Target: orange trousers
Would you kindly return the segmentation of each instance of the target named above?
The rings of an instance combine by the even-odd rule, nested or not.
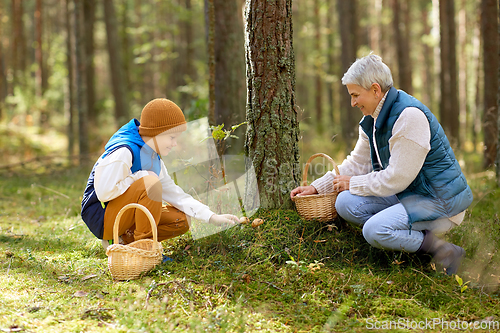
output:
[[[120,196],[108,202],[105,213],[103,239],[108,240],[113,239],[113,228],[117,214],[124,206],[130,203],[137,203],[146,207],[151,213],[154,218],[158,232],[158,241],[172,238],[184,234],[189,230],[189,226],[187,216],[181,211],[170,205],[163,205],[161,200],[162,192],[162,187],[158,178],[150,175],[136,181]],[[118,235],[121,236],[125,244],[127,244],[135,240],[152,238],[152,233],[151,224],[145,213],[137,209],[128,209],[122,216],[119,222],[119,230]]]

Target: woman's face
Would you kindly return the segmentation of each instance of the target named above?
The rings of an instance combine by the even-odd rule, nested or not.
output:
[[[379,85],[374,83],[369,90],[367,90],[360,86],[355,84],[345,84],[351,97],[351,107],[358,107],[365,116],[368,116],[373,114],[375,110],[383,96]]]

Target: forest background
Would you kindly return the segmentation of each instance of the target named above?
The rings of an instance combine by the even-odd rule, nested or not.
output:
[[[110,134],[132,117],[139,118],[142,107],[154,97],[167,97],[179,104],[190,121],[208,115],[211,126],[224,123],[228,127],[245,121],[247,88],[245,48],[244,1],[109,1],[5,0],[0,2],[0,113],[2,137],[17,133],[26,145],[19,150],[14,143],[2,139],[3,166],[44,155],[71,156],[100,152]],[[440,120],[456,150],[483,154],[483,167],[492,167],[495,161],[498,132],[498,15],[497,2],[492,0],[431,1],[359,0],[353,1],[303,0],[292,2],[290,16],[293,20],[294,82],[295,111],[301,132],[300,141],[306,157],[311,152],[350,151],[356,139],[360,113],[351,107],[346,91],[339,79],[354,60],[371,52],[380,55],[392,70],[396,87],[412,94],[430,107]],[[29,133],[54,135],[47,150],[42,150],[41,140],[30,138]],[[238,131],[239,137],[245,137],[244,126]],[[233,146],[242,146],[243,139]]]
[[[4,300],[0,312],[10,331],[30,327],[64,331],[112,327],[125,331],[160,326],[161,319],[172,327],[202,327],[206,330],[266,329],[280,331],[330,331],[334,328],[361,330],[368,319],[429,318],[434,315],[470,321],[499,319],[498,287],[500,278],[498,211],[500,174],[499,133],[499,2],[494,0],[297,0],[204,0],[149,1],[145,0],[0,0],[0,231],[1,264],[6,270],[0,288]],[[178,103],[189,121],[207,116],[210,125],[225,124],[226,128],[248,121],[235,132],[239,140],[228,139],[228,154],[247,154],[257,168],[259,155],[292,169],[275,168],[256,170],[263,208],[293,208],[288,195],[291,185],[298,185],[305,160],[313,153],[324,151],[340,163],[355,143],[361,113],[350,105],[350,98],[339,80],[353,61],[372,52],[381,56],[392,70],[396,88],[406,90],[426,104],[441,121],[476,197],[463,224],[448,236],[468,251],[463,280],[445,279],[430,268],[427,260],[382,252],[365,245],[360,234],[339,222],[326,225],[306,224],[291,210],[262,211],[266,229],[240,229],[194,242],[184,236],[167,245],[166,252],[175,259],[170,266],[163,265],[142,280],[128,284],[112,284],[104,266],[105,256],[79,218],[79,200],[91,166],[112,133],[132,117],[139,118],[143,106],[153,98],[166,97]],[[256,96],[276,96],[286,96],[275,109],[266,109]],[[148,298],[162,281],[171,287],[150,301],[156,309],[136,303]],[[284,74],[280,81],[258,81],[261,73]],[[259,72],[259,55],[275,65]],[[264,184],[270,181],[286,185],[273,193]],[[276,123],[264,131],[255,130],[269,118]],[[160,303],[170,316],[157,309]]]

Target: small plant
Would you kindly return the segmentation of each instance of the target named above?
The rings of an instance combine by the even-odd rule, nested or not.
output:
[[[235,138],[237,139],[238,137],[232,134],[236,129],[245,124],[248,122],[244,122],[239,124],[231,126],[231,130],[224,129],[224,124],[222,124],[215,126],[209,126],[212,131],[212,136],[214,140],[218,140],[223,141],[227,140],[229,138]]]
[[[468,287],[467,284],[471,281],[468,281],[464,283],[462,278],[457,275],[455,275],[455,278],[458,284],[461,289],[460,290],[462,294]]]
[[[290,258],[291,260],[286,261],[286,264],[297,267],[300,270],[305,273],[309,272],[313,275],[315,271],[321,270],[321,266],[324,266],[324,264],[319,262],[316,260],[314,262],[307,265],[307,263],[301,260],[300,261],[296,261],[291,255]]]

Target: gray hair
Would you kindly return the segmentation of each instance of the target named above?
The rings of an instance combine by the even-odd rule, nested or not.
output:
[[[377,83],[379,84],[383,92],[385,92],[393,86],[393,80],[391,71],[387,65],[382,62],[382,58],[380,56],[373,54],[358,59],[354,62],[343,76],[341,81],[343,85],[352,84],[358,85],[369,91],[372,84]]]

